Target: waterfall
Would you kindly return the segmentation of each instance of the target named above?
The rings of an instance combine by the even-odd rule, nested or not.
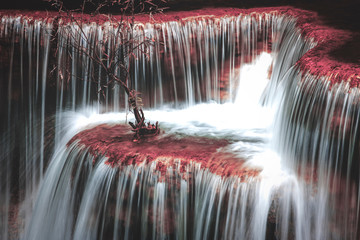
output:
[[[285,158],[291,160],[286,163],[292,167],[298,169],[300,175],[310,180],[310,184],[319,190],[314,197],[327,209],[318,210],[318,216],[324,215],[328,218],[334,218],[337,223],[336,230],[340,236],[347,236],[351,239],[356,239],[358,234],[359,212],[359,132],[358,126],[359,114],[359,88],[349,89],[348,83],[341,83],[330,87],[328,77],[317,78],[307,73],[303,73],[296,68],[292,68],[285,77],[294,86],[288,87],[289,91],[284,94],[281,104],[285,104],[292,107],[283,108],[279,113],[277,131],[279,131],[278,138],[276,142],[279,150]],[[319,228],[324,224],[319,218],[316,223]],[[310,169],[318,169],[316,173],[312,171],[308,173]],[[330,194],[327,189],[331,189]],[[317,231],[317,235],[322,234]]]
[[[330,86],[330,76],[314,76],[302,70],[295,64],[306,52],[317,44],[313,39],[305,38],[296,26],[296,19],[276,12],[266,12],[223,17],[196,17],[185,20],[159,23],[137,23],[132,33],[128,25],[85,23],[81,27],[75,23],[45,19],[32,19],[25,16],[2,16],[0,27],[1,50],[0,65],[1,116],[0,122],[1,136],[0,152],[2,168],[0,172],[0,239],[166,239],[356,239],[359,235],[360,194],[359,183],[359,90],[343,83]],[[105,155],[93,156],[85,146],[76,141],[68,145],[69,139],[83,130],[101,123],[116,124],[126,121],[128,105],[124,91],[117,85],[110,84],[103,94],[98,89],[109,80],[93,56],[113,55],[116,62],[126,51],[122,41],[132,34],[138,42],[154,39],[152,44],[134,49],[134,57],[123,61],[132,73],[128,85],[140,93],[149,119],[159,120],[168,135],[195,136],[230,140],[229,146],[218,151],[229,151],[245,160],[248,167],[261,169],[261,175],[244,180],[235,176],[226,177],[218,175],[195,161],[187,164],[183,173],[178,160],[161,175],[156,171],[160,161],[110,168]],[[249,64],[263,58],[262,52],[271,52],[271,58],[264,67],[266,76],[269,61],[272,65],[270,81],[253,83],[251,78],[244,73]],[[120,76],[124,73],[116,66],[113,75]],[[105,53],[99,48],[105,45]],[[262,107],[256,104],[261,99]]]
[[[120,169],[113,169],[104,164],[105,159],[99,159],[95,169],[91,167],[93,158],[75,144],[66,149],[64,148],[54,155],[53,163],[57,165],[54,169],[61,167],[64,171],[46,175],[50,186],[54,184],[58,186],[56,190],[50,187],[42,189],[40,194],[44,197],[42,201],[37,203],[34,210],[35,214],[34,219],[43,222],[41,217],[52,215],[52,219],[47,217],[46,226],[38,228],[42,223],[38,224],[34,221],[29,229],[28,239],[50,238],[55,239],[69,239],[75,225],[74,239],[129,239],[144,238],[163,239],[170,233],[176,238],[222,238],[231,239],[237,234],[244,234],[251,223],[246,221],[246,212],[257,211],[250,202],[256,193],[254,189],[249,187],[249,183],[241,183],[239,178],[224,178],[215,175],[195,164],[190,164],[187,168],[188,179],[194,179],[188,182],[180,174],[177,163],[165,173],[167,181],[159,181],[158,175],[154,174],[155,168],[154,164],[139,166],[126,166]],[[225,205],[229,206],[227,212],[220,214],[221,208]],[[243,232],[236,229],[237,223],[242,223]],[[192,190],[197,193],[191,201],[189,194]],[[83,175],[89,176],[85,179],[79,177]],[[256,235],[258,230],[248,236]],[[56,225],[56,231],[51,229]]]

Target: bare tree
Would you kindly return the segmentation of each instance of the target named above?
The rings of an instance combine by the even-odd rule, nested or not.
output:
[[[134,50],[148,56],[149,47],[156,41],[150,37],[140,38],[136,36],[135,23],[135,14],[140,13],[142,14],[147,13],[150,15],[156,11],[163,11],[153,0],[115,0],[95,2],[92,0],[84,0],[79,9],[71,10],[67,9],[61,0],[49,0],[52,6],[56,8],[58,12],[58,16],[54,19],[54,34],[53,38],[57,45],[62,44],[57,41],[57,33],[59,35],[60,23],[64,17],[68,21],[77,26],[77,32],[69,31],[69,37],[75,39],[79,33],[87,44],[80,43],[75,41],[69,41],[65,44],[72,44],[71,47],[81,54],[85,55],[100,67],[101,72],[108,81],[101,81],[98,79],[89,79],[100,86],[98,90],[101,95],[105,97],[106,89],[110,88],[117,84],[120,85],[127,95],[129,110],[135,115],[135,122],[129,122],[135,134],[133,140],[137,141],[143,137],[157,135],[160,131],[158,124],[145,123],[145,117],[142,108],[142,100],[137,92],[129,86],[129,80],[131,77],[131,63],[136,57]],[[112,34],[115,34],[115,39],[119,39],[120,45],[118,49],[114,48],[110,50],[106,41],[98,40],[95,44],[91,44],[92,39],[88,39],[83,28],[85,21],[84,16],[92,15],[103,16],[102,11],[110,9],[118,13],[116,19],[110,14],[106,15],[107,20],[117,28]],[[54,68],[63,79],[64,74],[54,63]]]

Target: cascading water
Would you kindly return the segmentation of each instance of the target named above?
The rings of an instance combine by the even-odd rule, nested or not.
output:
[[[83,31],[78,30],[78,24],[62,23],[58,25],[57,46],[51,44],[53,24],[50,20],[32,20],[25,17],[2,17],[0,29],[1,39],[10,46],[4,58],[8,62],[1,67],[1,89],[5,104],[1,110],[8,117],[1,120],[2,137],[1,152],[2,171],[0,189],[1,219],[1,239],[13,238],[9,224],[14,222],[12,207],[18,206],[18,221],[26,227],[18,227],[17,238],[26,239],[186,239],[357,239],[360,207],[358,162],[359,130],[359,91],[345,84],[335,85],[330,89],[327,81],[301,72],[294,64],[307,51],[316,45],[312,40],[304,40],[296,26],[296,19],[273,12],[220,18],[201,18],[157,24],[137,24],[135,37],[160,39],[151,47],[147,60],[140,47],[135,52],[137,58],[129,63],[134,76],[129,84],[143,95],[147,118],[160,121],[165,136],[176,136],[182,139],[191,136],[215,139],[225,139],[230,143],[217,151],[235,154],[249,169],[261,169],[260,176],[245,179],[234,176],[227,177],[215,174],[195,161],[187,164],[184,172],[178,159],[162,175],[158,173],[159,160],[146,164],[112,167],[106,164],[107,156],[94,156],[77,140],[67,143],[77,133],[103,123],[114,124],[124,123],[127,117],[123,109],[128,106],[124,93],[117,87],[107,90],[103,104],[97,102],[99,85],[87,80],[98,78],[98,83],[107,81],[97,64],[88,56],[98,51],[96,41],[105,41],[108,45],[107,54],[111,54],[122,45],[117,33],[127,34],[127,28],[119,29],[109,22],[101,26],[94,23],[83,26]],[[80,46],[89,50],[82,54],[73,46]],[[266,80],[270,67],[272,72],[270,81]],[[53,64],[59,68],[52,72]],[[56,58],[49,57],[56,51]],[[322,118],[316,118],[322,110]],[[264,106],[257,105],[260,99]]]

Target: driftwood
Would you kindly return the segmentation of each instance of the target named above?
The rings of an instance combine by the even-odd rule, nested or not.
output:
[[[132,141],[136,142],[145,137],[155,136],[155,135],[159,134],[160,130],[158,126],[158,122],[155,123],[157,124],[151,124],[149,121],[146,125],[145,121],[145,117],[142,109],[138,107],[137,103],[136,102],[136,92],[134,91],[129,91],[129,103],[135,116],[135,123],[129,121],[129,125],[133,128],[132,131],[136,133],[135,134]]]

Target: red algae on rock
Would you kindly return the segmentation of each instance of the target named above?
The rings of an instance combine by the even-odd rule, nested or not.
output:
[[[331,82],[331,85],[345,81],[349,82],[350,87],[360,87],[360,67],[357,61],[359,59],[348,59],[348,62],[343,62],[334,58],[331,53],[335,50],[341,47],[348,42],[354,37],[352,33],[348,31],[334,29],[327,27],[322,27],[318,25],[313,26],[306,26],[306,30],[309,34],[305,36],[312,37],[316,43],[317,41],[317,46],[307,52],[296,64],[301,70],[315,76],[327,76]],[[346,55],[346,51],[342,54]]]
[[[69,145],[77,141],[79,146],[83,146],[92,154],[96,156],[103,155],[109,159],[105,162],[113,167],[146,164],[156,161],[156,170],[164,176],[169,167],[180,166],[180,173],[186,172],[186,169],[190,162],[200,164],[201,168],[204,168],[217,175],[226,177],[231,176],[236,176],[244,180],[248,178],[258,176],[259,170],[251,169],[244,166],[244,161],[230,153],[218,151],[218,149],[226,146],[230,143],[226,140],[213,139],[202,137],[193,137],[189,136],[178,138],[172,135],[162,135],[141,140],[138,144],[132,141],[132,134],[127,125],[109,125],[104,124],[82,131],[73,137],[68,144]]]

